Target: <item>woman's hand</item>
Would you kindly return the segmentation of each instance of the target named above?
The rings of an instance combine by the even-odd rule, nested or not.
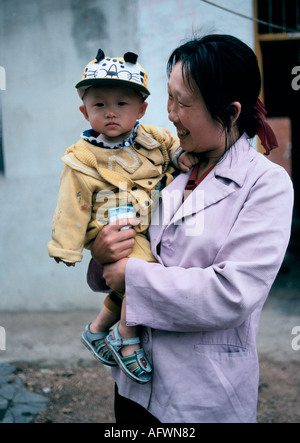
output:
[[[127,257],[132,251],[135,241],[136,232],[132,229],[128,229],[120,231],[121,228],[125,226],[136,226],[140,223],[138,219],[123,219],[111,224],[106,225],[99,233],[95,240],[91,250],[91,253],[94,260],[101,265],[112,263]]]
[[[103,276],[105,280],[107,285],[111,290],[119,292],[125,292],[125,273],[127,261],[130,259],[124,258],[114,263],[108,264],[104,266]]]

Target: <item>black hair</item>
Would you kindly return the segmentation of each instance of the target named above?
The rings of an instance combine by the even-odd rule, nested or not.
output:
[[[237,121],[238,128],[241,133],[246,132],[252,139],[257,133],[258,125],[256,104],[261,88],[261,77],[256,55],[251,48],[240,40],[230,35],[212,34],[191,40],[174,50],[169,59],[167,67],[168,77],[177,62],[182,62],[182,69],[183,75],[192,91],[197,86],[213,119],[219,122],[228,135],[231,128],[231,124],[234,113],[230,105],[237,100],[241,105],[241,113]]]

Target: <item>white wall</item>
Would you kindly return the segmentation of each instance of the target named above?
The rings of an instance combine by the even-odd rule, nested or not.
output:
[[[118,56],[130,50],[139,54],[139,61],[148,72],[151,94],[148,110],[143,122],[165,126],[172,130],[166,111],[166,62],[173,49],[199,29],[208,32],[232,33],[253,46],[253,26],[251,22],[215,8],[198,0],[91,0],[0,0],[0,65],[6,70],[6,91],[0,91],[2,104],[5,175],[0,178],[0,205],[1,209],[0,230],[0,310],[61,310],[96,307],[99,300],[86,285],[86,271],[89,260],[89,252],[85,253],[84,261],[73,270],[58,264],[48,258],[46,244],[50,237],[52,217],[55,207],[60,175],[63,165],[60,159],[67,147],[78,139],[82,130],[88,128],[77,108],[80,104],[74,85],[81,77],[85,64],[94,58],[100,46],[107,55]],[[218,0],[219,4],[252,16],[252,0]]]

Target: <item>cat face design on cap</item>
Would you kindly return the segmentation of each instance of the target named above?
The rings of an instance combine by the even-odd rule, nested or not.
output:
[[[90,64],[85,74],[85,79],[92,78],[99,78],[120,79],[134,82],[143,84],[144,80],[144,72],[141,71],[138,65],[130,63],[128,63],[121,59],[114,58],[112,59],[107,57],[99,63]]]
[[[147,88],[148,80],[148,75],[141,65],[137,63],[138,55],[134,53],[130,52],[125,53],[123,58],[119,57],[106,57],[102,49],[99,49],[95,60],[89,63],[85,68],[82,80],[76,85],[76,87],[81,98],[84,96],[86,89],[92,86],[100,86],[109,85],[130,87],[141,93],[144,98],[145,98],[151,94]]]

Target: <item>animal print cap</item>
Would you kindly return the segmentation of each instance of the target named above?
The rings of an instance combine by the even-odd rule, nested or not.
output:
[[[138,57],[137,55],[131,52],[126,53],[123,58],[114,58],[106,57],[103,51],[99,49],[96,59],[89,63],[86,67],[84,71],[83,77],[80,82],[76,84],[79,96],[83,98],[86,90],[90,87],[99,85],[116,85],[130,87],[140,92],[144,98],[151,94],[147,88],[148,76],[146,72],[137,61]]]

